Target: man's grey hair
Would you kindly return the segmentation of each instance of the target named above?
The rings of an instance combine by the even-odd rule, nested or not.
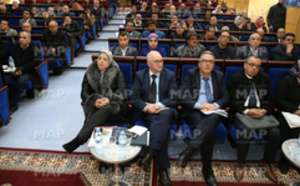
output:
[[[30,39],[31,37],[31,33],[30,33],[26,31],[22,31],[21,30],[20,35],[23,33],[27,34],[29,37]]]

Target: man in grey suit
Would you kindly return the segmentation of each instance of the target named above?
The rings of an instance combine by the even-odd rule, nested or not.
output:
[[[188,70],[180,88],[179,101],[182,105],[183,109],[182,113],[182,117],[189,126],[194,130],[194,134],[198,134],[191,140],[187,149],[181,153],[177,161],[178,165],[182,167],[187,166],[189,160],[197,149],[201,148],[201,153],[203,165],[202,171],[206,184],[210,186],[216,186],[217,182],[214,175],[211,163],[212,162],[212,158],[214,142],[214,130],[220,122],[221,117],[217,114],[205,115],[204,112],[209,111],[213,111],[219,108],[224,108],[229,100],[229,95],[228,95],[224,80],[224,75],[222,72],[214,70],[215,58],[212,52],[208,51],[204,51],[201,55],[198,63],[198,67]]]
[[[13,29],[10,28],[8,20],[3,19],[2,21],[1,19],[0,30],[0,35],[12,36],[13,35],[18,35],[17,31]]]
[[[250,56],[254,56],[258,57],[262,60],[268,60],[269,58],[269,56],[267,48],[263,46],[260,46],[261,40],[261,38],[259,34],[258,33],[254,33],[252,34],[251,34],[249,39],[248,41],[249,45],[237,47],[236,52],[236,59],[246,59]]]
[[[31,26],[34,27],[32,26],[37,26],[36,20],[32,18],[31,17],[30,11],[28,10],[24,10],[23,13],[23,17],[24,18],[20,19],[19,24],[21,27],[25,21],[26,22],[30,23]]]
[[[118,44],[112,47],[111,50],[112,54],[116,56],[137,56],[138,54],[138,52],[136,48],[130,45],[129,44],[129,40],[128,36],[126,32],[121,32],[118,37]]]
[[[129,38],[139,38],[143,35],[141,33],[135,30],[135,23],[134,25],[133,21],[128,21],[126,25],[126,31],[128,35]]]

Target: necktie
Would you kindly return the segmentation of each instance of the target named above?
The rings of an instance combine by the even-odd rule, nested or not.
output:
[[[155,89],[157,89],[155,80],[157,76],[155,75],[150,76],[152,77],[152,83],[150,89],[148,100],[148,102],[152,103],[156,103],[156,94],[157,90]]]
[[[256,99],[255,94],[254,83],[251,83],[249,93],[249,100],[248,107],[251,108],[256,107]]]
[[[203,78],[205,82],[205,93],[207,98],[207,102],[209,103],[213,103],[214,99],[214,98],[211,92],[210,86],[208,82],[209,78],[204,78],[203,76]]]

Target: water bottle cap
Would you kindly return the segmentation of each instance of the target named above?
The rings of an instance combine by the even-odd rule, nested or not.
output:
[[[100,128],[96,128],[96,132],[100,132]]]
[[[121,136],[125,136],[125,133],[122,129],[121,134]]]

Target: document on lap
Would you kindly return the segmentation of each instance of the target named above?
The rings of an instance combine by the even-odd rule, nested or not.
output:
[[[206,115],[217,114],[224,117],[228,117],[228,113],[223,109],[217,109],[212,111],[208,111],[202,112]]]
[[[283,116],[284,116],[286,121],[288,124],[290,128],[299,128],[300,126],[300,116],[287,112],[282,112]]]

